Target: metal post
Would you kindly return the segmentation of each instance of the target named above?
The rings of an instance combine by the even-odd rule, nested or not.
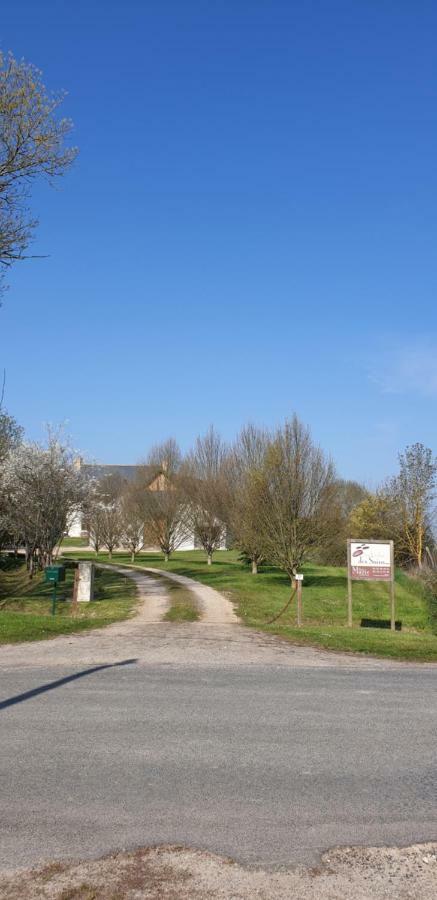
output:
[[[56,612],[57,589],[57,585],[56,580],[53,584],[52,605],[52,616],[55,616]]]
[[[348,627],[353,627],[352,608],[352,589],[351,566],[351,542],[348,538],[347,547],[347,556],[348,578]]]

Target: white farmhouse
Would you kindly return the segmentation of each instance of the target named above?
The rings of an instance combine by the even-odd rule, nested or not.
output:
[[[100,481],[114,475],[126,483],[133,482],[141,470],[141,477],[145,478],[148,490],[153,491],[163,491],[171,489],[168,483],[164,464],[158,473],[155,466],[140,465],[87,464],[79,457],[76,461],[76,466],[91,480]],[[71,517],[67,533],[69,537],[89,537],[81,511],[77,512]],[[199,548],[199,543],[193,533],[187,536],[179,546],[179,550],[191,550]],[[226,544],[224,540],[220,549],[226,549]],[[150,550],[157,549],[150,546]]]

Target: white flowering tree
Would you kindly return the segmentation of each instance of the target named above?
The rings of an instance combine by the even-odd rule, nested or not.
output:
[[[25,548],[27,564],[31,577],[36,566],[41,567],[52,563],[54,550],[62,539],[69,519],[75,510],[80,509],[85,501],[88,488],[84,479],[74,462],[74,453],[67,443],[62,441],[60,435],[49,432],[46,446],[36,443],[24,443],[15,448],[9,455],[4,465],[4,474],[3,478],[7,525],[11,532],[19,537]]]

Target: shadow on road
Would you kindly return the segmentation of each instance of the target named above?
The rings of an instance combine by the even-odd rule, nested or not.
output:
[[[10,706],[23,702],[48,691],[53,690],[75,680],[102,670],[134,664],[139,660],[135,659],[128,659],[116,663],[99,665],[45,684],[38,687],[4,700],[0,702],[0,710],[4,709]]]

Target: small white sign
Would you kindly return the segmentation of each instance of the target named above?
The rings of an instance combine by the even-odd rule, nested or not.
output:
[[[302,574],[297,574],[294,576],[296,581],[303,581],[304,579],[304,575]]]

